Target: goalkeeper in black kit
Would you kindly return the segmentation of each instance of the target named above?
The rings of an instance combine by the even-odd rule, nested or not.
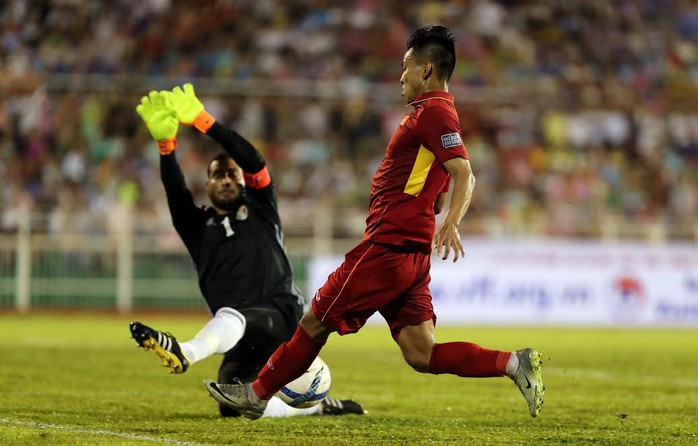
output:
[[[197,269],[199,286],[212,317],[192,340],[180,342],[171,334],[153,329],[139,322],[130,323],[131,334],[139,346],[155,352],[171,373],[184,373],[194,363],[214,354],[224,354],[218,373],[218,382],[231,383],[236,379],[246,382],[253,381],[268,358],[280,344],[291,338],[304,309],[304,298],[293,281],[291,267],[286,253],[273,183],[264,158],[244,137],[219,123],[204,109],[191,84],[185,84],[184,88],[176,87],[171,91],[153,91],[142,99],[136,110],[146,124],[160,151],[161,174],[173,223]],[[176,158],[177,134],[180,123],[195,128],[220,144],[225,151],[212,158],[207,170],[207,192],[212,206],[196,207]],[[364,414],[362,406],[351,400],[337,400],[326,396],[317,406],[301,409],[290,407],[276,397],[263,416],[271,417],[323,414],[329,415]],[[240,416],[236,411],[221,405],[220,410],[222,416]]]

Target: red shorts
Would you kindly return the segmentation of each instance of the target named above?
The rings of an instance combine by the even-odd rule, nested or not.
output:
[[[428,287],[430,280],[430,254],[415,252],[400,252],[398,248],[363,241],[345,255],[345,260],[339,268],[331,274],[312,300],[312,308],[315,315],[327,327],[343,335],[357,332],[374,313],[378,311],[388,323],[395,340],[403,326],[416,325],[428,320],[436,321],[430,291]]]

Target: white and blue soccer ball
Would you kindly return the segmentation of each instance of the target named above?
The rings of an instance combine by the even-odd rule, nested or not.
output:
[[[330,389],[331,383],[331,377],[330,370],[326,363],[320,358],[316,357],[308,370],[298,378],[284,386],[276,395],[288,405],[298,408],[307,408],[317,405],[321,400],[325,398]]]

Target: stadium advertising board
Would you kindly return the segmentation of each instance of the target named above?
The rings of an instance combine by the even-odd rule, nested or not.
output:
[[[637,243],[614,243],[541,240],[521,242],[488,242],[464,239],[466,258],[455,263],[432,257],[432,280],[430,286],[439,323],[549,325],[698,326],[698,248],[694,245],[649,245]],[[342,261],[341,257],[315,258],[310,265],[309,286],[311,295],[323,284],[326,278]]]

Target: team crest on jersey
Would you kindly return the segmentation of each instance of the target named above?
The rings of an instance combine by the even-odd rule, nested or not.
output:
[[[461,138],[459,133],[455,132],[453,133],[441,135],[442,144],[444,148],[448,148],[460,146],[462,143]]]
[[[241,205],[238,210],[236,214],[236,220],[241,221],[246,220],[248,217],[249,213],[248,209],[246,205]]]

